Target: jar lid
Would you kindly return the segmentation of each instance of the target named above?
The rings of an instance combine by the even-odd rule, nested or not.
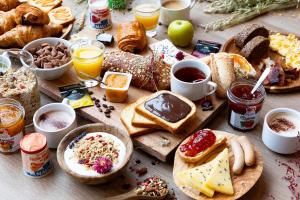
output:
[[[41,150],[46,146],[47,142],[46,138],[43,134],[39,133],[31,133],[26,135],[25,135],[20,142],[20,146],[22,151],[26,153],[33,153]]]

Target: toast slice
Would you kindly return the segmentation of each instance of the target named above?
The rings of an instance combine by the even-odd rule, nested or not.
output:
[[[65,6],[61,6],[59,7],[54,9],[49,12],[48,15],[50,19],[50,22],[54,24],[59,24],[63,26],[67,25],[71,23],[75,20],[75,17],[74,17],[70,8]]]
[[[135,107],[141,103],[146,99],[144,98],[140,98],[135,102],[131,104],[130,104],[123,109],[121,113],[121,117],[120,118],[122,122],[127,130],[130,136],[140,135],[143,134],[152,132],[155,129],[147,128],[142,128],[133,126],[131,122],[135,112]]]
[[[188,99],[182,96],[166,90],[163,90],[158,92],[151,94],[153,95],[148,96],[146,100],[138,105],[135,110],[138,113],[154,122],[166,130],[172,133],[177,133],[188,123],[195,117],[196,113],[196,107],[194,103]],[[169,109],[165,109],[163,113],[157,108],[161,106],[165,107]],[[162,106],[161,101],[165,101]],[[170,102],[166,103],[166,100]],[[152,108],[152,112],[150,111]]]
[[[28,0],[28,4],[32,6],[37,7],[43,11],[43,12],[47,13],[51,10],[60,5],[61,5],[62,1],[63,0]]]
[[[179,154],[182,159],[186,162],[193,163],[200,162],[203,158],[214,150],[218,147],[225,143],[227,139],[226,136],[220,135],[216,135],[216,140],[214,144],[205,150],[199,153],[195,156],[191,157],[192,156],[187,156],[186,157],[185,152],[179,151]],[[187,142],[188,140],[188,139],[184,141],[183,144]]]
[[[155,128],[159,129],[161,128],[158,124],[151,120],[136,112],[135,111],[132,121],[132,125],[137,127],[150,128]]]

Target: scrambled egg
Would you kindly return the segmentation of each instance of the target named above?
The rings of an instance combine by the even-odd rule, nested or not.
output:
[[[300,70],[300,42],[298,38],[294,35],[293,34],[289,34],[288,36],[278,33],[276,34],[270,35],[270,47],[272,50],[277,52],[281,55],[285,57],[286,65],[287,67],[291,68],[295,68],[299,70]]]

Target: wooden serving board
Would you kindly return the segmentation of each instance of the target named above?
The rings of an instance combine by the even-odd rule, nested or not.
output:
[[[297,91],[295,90],[300,90],[300,77],[296,80],[294,80],[289,83],[286,84],[288,85],[282,86],[275,86],[277,85],[271,86],[265,86],[265,88],[268,92],[273,93],[283,93]],[[235,45],[234,39],[233,37],[226,41],[226,42],[222,47],[221,51],[223,52],[239,54],[241,49]],[[268,54],[268,56],[272,59],[281,58],[281,55],[269,49]],[[256,68],[256,66],[257,65],[253,64],[253,67]]]
[[[229,200],[238,199],[246,193],[253,187],[260,177],[262,173],[263,169],[263,161],[262,154],[255,147],[256,162],[255,166],[251,167],[245,166],[241,175],[234,175],[231,169],[231,177],[233,185],[234,191],[234,195],[231,196],[219,193],[220,192],[215,192],[214,197],[210,198],[206,196],[195,192],[196,191],[189,190],[189,188],[184,187],[180,183],[176,175],[177,173],[200,165],[202,163],[187,163],[180,158],[179,153],[179,147],[175,154],[174,164],[173,171],[173,178],[175,183],[180,189],[182,191],[188,196],[194,199],[201,200],[212,200],[210,199],[219,200]],[[212,131],[216,134],[221,134],[227,136],[227,141],[226,145],[229,149],[230,168],[232,168],[234,160],[234,156],[229,144],[230,140],[234,138],[238,138],[238,136],[227,132],[221,131],[216,131]],[[207,160],[212,160],[216,155],[223,150],[225,145],[223,145],[217,149],[211,154],[209,154]],[[187,138],[184,142],[186,142]]]
[[[225,100],[219,99],[212,95],[212,99],[214,108],[212,111],[207,111],[203,112],[200,107],[199,103],[196,102],[197,110],[196,118],[183,130],[177,134],[173,134],[163,131],[156,131],[145,135],[137,136],[132,138],[135,145],[139,148],[162,161],[166,161],[168,157],[185,138],[198,128],[202,128],[211,120],[216,116],[219,111],[221,111],[225,104]],[[107,102],[108,105],[112,105],[116,108],[111,114],[111,118],[106,118],[104,114],[99,112],[96,107],[89,107],[78,109],[77,114],[94,122],[101,122],[119,127],[125,129],[120,119],[120,114],[123,108],[129,104],[135,102],[138,98],[152,94],[151,92],[133,87],[130,87],[128,100],[124,103],[113,103]],[[61,101],[62,99],[59,93],[58,87],[61,86],[80,82],[79,81],[73,68],[72,68],[64,74],[60,79],[52,81],[39,80],[40,91],[57,101]],[[92,29],[88,28],[78,34],[80,35],[94,40],[98,32]],[[101,100],[105,92],[104,90],[99,87],[94,88],[88,89],[93,92],[93,96]],[[168,139],[171,143],[167,146],[162,146],[163,139]],[[147,43],[152,44],[158,41],[150,37]],[[146,54],[150,51],[146,51],[142,54]],[[191,58],[198,59],[192,56],[189,56]],[[204,62],[208,61],[204,58]],[[110,48],[116,48],[115,46]]]

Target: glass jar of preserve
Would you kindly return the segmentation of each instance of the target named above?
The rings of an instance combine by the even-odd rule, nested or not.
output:
[[[24,118],[25,116],[25,112],[23,106],[17,101],[13,99],[7,98],[4,98],[0,99],[0,152],[3,153],[12,153],[16,151],[20,148],[19,144],[22,137],[23,137],[25,122]]]
[[[230,87],[227,91],[228,103],[228,123],[235,129],[242,131],[246,131],[251,130],[255,127],[258,122],[260,110],[262,109],[263,104],[266,94],[264,87],[261,84],[259,87],[252,95],[251,91],[257,82],[253,80],[238,80],[233,82]]]

